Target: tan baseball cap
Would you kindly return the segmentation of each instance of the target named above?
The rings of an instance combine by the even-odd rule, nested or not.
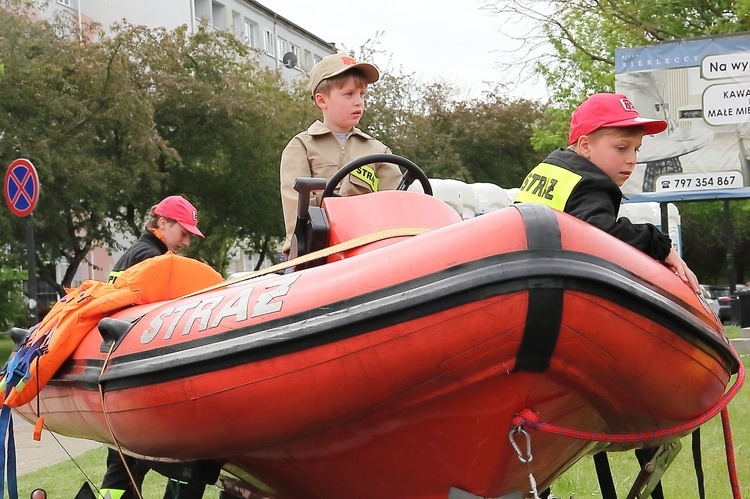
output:
[[[369,84],[379,80],[379,71],[374,65],[367,63],[359,63],[346,53],[337,53],[323,58],[313,67],[310,73],[310,90],[313,95],[319,84],[324,80],[332,77],[354,68],[360,69]]]

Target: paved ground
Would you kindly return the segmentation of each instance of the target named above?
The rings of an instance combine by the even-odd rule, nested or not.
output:
[[[70,458],[68,454],[74,457],[98,447],[103,444],[82,439],[72,438],[54,434],[46,430],[42,434],[41,442],[33,440],[33,426],[22,418],[14,414],[13,420],[17,462],[17,474],[20,476],[58,463]]]

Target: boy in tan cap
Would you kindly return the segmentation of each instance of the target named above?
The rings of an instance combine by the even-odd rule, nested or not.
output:
[[[641,117],[632,102],[623,94],[599,93],[591,95],[572,114],[567,148],[554,151],[526,176],[514,202],[533,202],[545,204],[583,220],[633,246],[672,269],[695,293],[701,293],[696,277],[672,246],[670,238],[652,224],[632,224],[628,218],[617,218],[622,198],[621,187],[633,172],[636,164],[636,154],[641,145],[643,136],[663,132],[668,126],[666,121]]]
[[[293,189],[294,180],[299,177],[310,177],[325,178],[327,182],[341,167],[354,160],[372,154],[391,153],[390,149],[379,141],[356,128],[364,112],[364,98],[367,86],[380,78],[376,67],[367,63],[358,63],[347,54],[339,53],[325,57],[312,68],[310,75],[310,88],[313,100],[323,115],[323,121],[316,120],[307,130],[295,135],[282,152],[280,170],[280,187],[286,231],[283,253],[288,255],[296,220],[298,192]],[[378,163],[365,166],[355,171],[342,181],[337,193],[343,196],[363,194],[380,190],[394,189],[400,181],[401,173],[396,165],[385,163]],[[319,205],[318,195],[311,195],[310,205]]]

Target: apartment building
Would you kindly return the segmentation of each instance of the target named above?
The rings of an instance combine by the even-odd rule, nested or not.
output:
[[[313,65],[323,57],[337,52],[335,45],[324,40],[254,0],[120,0],[40,0],[47,3],[43,14],[50,17],[64,11],[79,27],[92,21],[99,23],[105,30],[114,23],[125,19],[132,24],[172,29],[185,24],[194,33],[203,22],[215,30],[227,30],[256,51],[259,63],[262,67],[279,70],[284,78],[289,82],[306,77]]]

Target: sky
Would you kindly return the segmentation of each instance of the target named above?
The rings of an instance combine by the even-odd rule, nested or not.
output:
[[[542,83],[517,85],[497,65],[503,58],[502,48],[511,46],[514,42],[500,32],[504,21],[479,8],[485,2],[478,0],[432,0],[428,2],[409,0],[380,0],[376,2],[317,2],[309,0],[258,0],[264,5],[288,20],[328,42],[335,43],[340,50],[353,50],[356,55],[364,43],[381,32],[379,47],[393,58],[371,61],[382,70],[390,66],[407,74],[415,72],[424,83],[440,79],[453,83],[466,93],[460,97],[475,98],[499,82],[515,88],[508,96],[546,101],[547,93]]]

